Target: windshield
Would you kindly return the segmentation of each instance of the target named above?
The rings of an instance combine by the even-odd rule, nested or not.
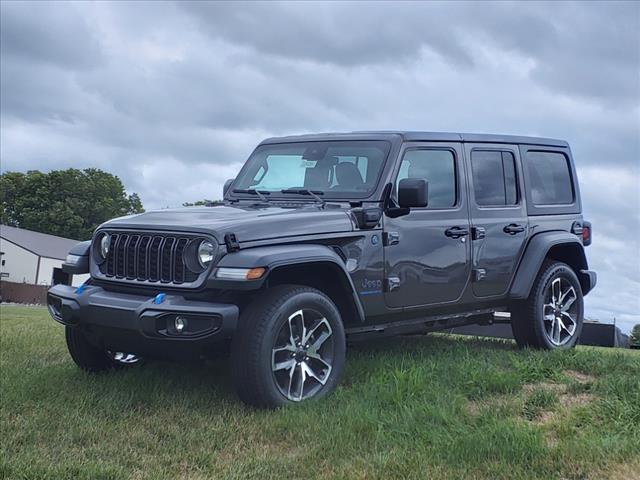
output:
[[[288,190],[308,190],[323,196],[337,198],[363,198],[369,195],[375,188],[391,145],[385,141],[320,141],[266,145],[259,146],[250,157],[233,184],[233,190],[237,193],[250,190],[277,195]]]

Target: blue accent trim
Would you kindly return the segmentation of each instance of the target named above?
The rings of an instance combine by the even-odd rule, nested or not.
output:
[[[382,291],[380,290],[373,290],[369,291],[364,291],[360,292],[360,295],[375,295],[382,294]]]
[[[86,282],[77,287],[75,294],[76,293],[77,295],[81,295],[84,291],[86,288]]]
[[[166,294],[164,293],[160,293],[155,296],[153,303],[156,304],[160,304],[165,300]]]

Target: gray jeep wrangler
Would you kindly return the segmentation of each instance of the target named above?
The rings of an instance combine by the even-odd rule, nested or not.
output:
[[[64,325],[69,353],[79,367],[92,372],[139,363],[141,358],[203,357],[230,344],[232,377],[241,400],[260,407],[273,407],[325,396],[337,386],[344,365],[347,339],[435,331],[469,324],[511,320],[514,337],[521,348],[566,349],[577,344],[583,324],[583,298],[596,284],[596,274],[588,269],[584,248],[591,242],[591,225],[583,220],[578,183],[571,153],[567,142],[533,137],[423,132],[366,132],[271,138],[260,143],[236,177],[224,185],[224,205],[154,211],[108,221],[97,228],[92,240],[76,245],[60,271],[55,272],[47,303],[52,317]],[[70,275],[90,272],[90,280],[78,288],[70,286]]]

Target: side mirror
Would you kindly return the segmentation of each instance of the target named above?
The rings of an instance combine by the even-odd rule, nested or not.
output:
[[[223,196],[227,196],[226,195],[230,187],[234,180],[235,179],[227,179],[223,187]]]
[[[426,207],[428,203],[428,183],[426,179],[420,178],[408,178],[400,180],[398,190],[398,203],[401,208]]]

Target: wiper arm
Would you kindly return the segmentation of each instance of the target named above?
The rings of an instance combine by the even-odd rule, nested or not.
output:
[[[296,188],[290,189],[281,190],[281,193],[286,194],[294,194],[307,195],[312,197],[321,204],[322,207],[324,207],[326,203],[319,195],[324,195],[324,191],[314,191],[309,189],[303,188]]]
[[[269,195],[272,193],[268,191],[261,191],[254,189],[235,189],[234,188],[233,193],[241,193],[255,195],[259,197],[260,199],[266,203],[269,203],[269,201],[265,195]]]

